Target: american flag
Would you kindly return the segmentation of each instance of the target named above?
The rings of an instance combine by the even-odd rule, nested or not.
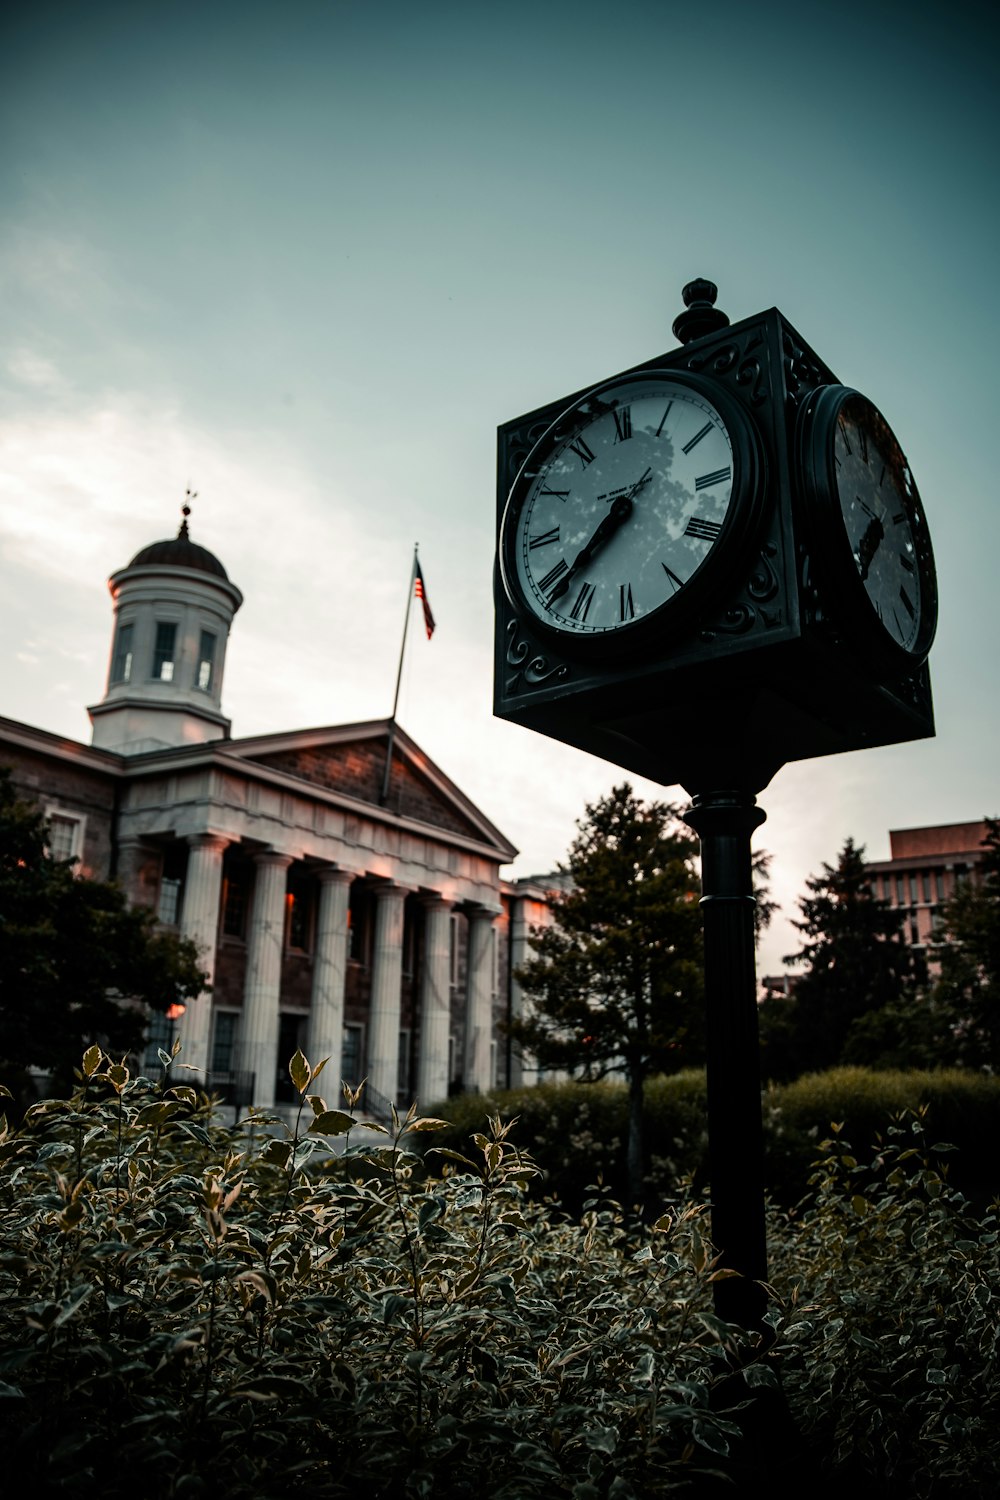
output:
[[[428,640],[432,637],[435,627],[435,621],[428,600],[420,563],[417,560],[415,575],[415,596],[421,601],[426,632]]]

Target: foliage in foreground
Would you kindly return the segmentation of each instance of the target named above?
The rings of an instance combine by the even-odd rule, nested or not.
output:
[[[1000,1343],[1000,1227],[995,1205],[984,1216],[974,1216],[938,1162],[948,1145],[926,1146],[923,1118],[910,1116],[890,1127],[872,1158],[858,1159],[838,1134],[826,1142],[813,1181],[814,1199],[801,1221],[776,1225],[771,1235],[770,1275],[793,1303],[782,1336],[783,1383],[798,1420],[843,1479],[868,1491],[874,1478],[893,1496],[994,1497],[1000,1488],[1000,1375],[995,1354]]]
[[[467,1154],[442,1150],[443,1178],[426,1180],[409,1148],[438,1122],[410,1114],[362,1148],[351,1144],[358,1123],[311,1092],[319,1075],[298,1053],[289,1067],[302,1104],[294,1131],[253,1115],[234,1131],[217,1128],[191,1088],[136,1079],[93,1048],[74,1099],[35,1106],[19,1132],[0,1141],[0,1427],[8,1466],[32,1473],[35,1492],[85,1497],[143,1495],[299,1496],[570,1497],[574,1500],[642,1500],[678,1488],[715,1495],[719,1472],[771,1493],[879,1492],[886,1497],[993,1497],[999,1482],[1000,1251],[996,1216],[974,1217],[923,1144],[923,1121],[910,1117],[885,1134],[873,1159],[857,1159],[835,1131],[816,1170],[810,1207],[771,1226],[774,1349],[770,1353],[710,1315],[711,1282],[720,1275],[699,1204],[682,1205],[647,1232],[626,1229],[616,1208],[598,1197],[573,1224],[523,1197],[533,1168],[496,1120]],[[767,1443],[759,1469],[739,1436],[761,1394],[774,1395],[777,1369],[804,1445]],[[331,1156],[331,1138],[345,1137],[347,1156]]]
[[[411,1114],[366,1148],[352,1145],[356,1121],[310,1092],[318,1075],[298,1053],[290,1068],[303,1105],[294,1133],[254,1115],[232,1132],[211,1125],[209,1105],[184,1086],[155,1088],[93,1049],[85,1056],[83,1085],[71,1101],[36,1104],[18,1133],[4,1140],[0,1211],[0,1424],[8,1460],[66,1495],[131,1494],[141,1470],[144,1494],[452,1496],[638,1496],[665,1491],[723,1459],[738,1428],[716,1401],[734,1336],[709,1311],[713,1265],[702,1208],[691,1205],[660,1221],[641,1245],[628,1243],[617,1211],[594,1202],[579,1224],[557,1223],[522,1197],[533,1168],[498,1125],[476,1137],[472,1154],[445,1152],[447,1174],[429,1186],[412,1173],[411,1141],[436,1123]],[[748,1383],[770,1378],[753,1347],[741,1356]],[[346,1136],[347,1157],[332,1157],[331,1137]]]

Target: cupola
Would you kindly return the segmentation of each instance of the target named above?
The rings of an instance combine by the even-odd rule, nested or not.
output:
[[[177,536],[146,546],[108,580],[114,607],[114,629],[106,690],[102,701],[88,710],[93,725],[92,744],[127,755],[225,738],[231,727],[220,707],[226,648],[231,622],[243,598],[214,553],[190,540],[188,520],[192,495],[188,491]]]

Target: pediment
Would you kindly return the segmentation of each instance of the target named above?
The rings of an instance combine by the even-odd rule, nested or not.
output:
[[[397,725],[393,739],[392,767],[385,802],[382,798],[390,726],[388,720],[368,723],[298,731],[231,741],[226,747],[229,754],[282,773],[315,788],[378,807],[405,820],[435,827],[492,846],[501,862],[509,862],[517,851],[492,823]]]

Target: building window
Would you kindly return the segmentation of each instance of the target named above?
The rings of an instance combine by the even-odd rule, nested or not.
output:
[[[152,679],[170,683],[174,676],[175,651],[177,628],[175,623],[157,622],[152,671]]]
[[[460,919],[458,914],[452,913],[450,920],[450,983],[453,988],[457,988],[459,981],[459,956],[460,944],[459,925]]]
[[[134,628],[131,623],[119,624],[112,661],[111,684],[127,682],[131,679],[133,639]]]
[[[213,688],[214,662],[217,638],[213,633],[203,630],[200,635],[199,656],[197,674],[197,687],[207,691]]]
[[[215,1011],[213,1021],[213,1034],[211,1058],[211,1072],[216,1073],[230,1073],[233,1068],[237,1027],[240,1013],[231,1011]]]
[[[348,919],[348,959],[365,967],[368,962],[371,928],[371,893],[358,883],[353,882],[350,893]]]
[[[167,926],[176,926],[179,918],[182,883],[181,878],[165,876],[161,880],[157,915],[160,923]]]
[[[342,1079],[352,1088],[357,1087],[361,1079],[363,1029],[361,1025],[348,1023],[344,1027],[341,1066]]]
[[[312,903],[309,896],[309,892],[298,884],[287,890],[286,896],[285,947],[302,952],[309,952],[311,947],[311,931]]]
[[[225,936],[242,939],[245,931],[246,896],[244,883],[237,877],[226,875],[223,881],[223,910],[222,929]]]
[[[911,873],[909,877],[910,904],[914,906],[918,903],[919,899],[918,888],[918,879],[916,873]]]
[[[397,1078],[397,1100],[401,1103],[406,1103],[410,1084],[410,1030],[401,1030],[399,1034]]]
[[[169,1055],[173,1044],[174,1030],[174,1021],[162,1012],[154,1011],[150,1014],[142,1060],[142,1071],[148,1076],[154,1073],[158,1074],[163,1065],[159,1055],[160,1048]]]
[[[922,877],[923,900],[926,904],[930,904],[932,900],[932,889],[930,872],[924,871]]]
[[[906,902],[904,878],[901,874],[896,877],[896,905],[902,907]]]
[[[83,819],[75,815],[57,811],[48,811],[48,853],[54,861],[62,862],[78,858],[82,855],[83,837]]]
[[[944,872],[939,870],[935,872],[936,897],[938,902],[943,902],[945,898],[944,891]]]

